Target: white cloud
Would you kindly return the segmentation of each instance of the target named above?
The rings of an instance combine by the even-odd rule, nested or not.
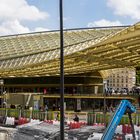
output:
[[[27,0],[0,0],[0,35],[5,35],[14,34],[25,33],[32,32],[29,28],[29,27],[22,25],[23,21],[33,21],[46,20],[49,16],[49,14],[40,10],[35,6],[33,5],[29,5],[27,2]],[[44,29],[40,27],[38,27],[33,30],[33,31],[40,30],[42,31]]]
[[[7,21],[0,24],[0,35],[4,35],[19,34],[23,33],[36,32],[49,31],[49,29],[48,28],[38,27],[34,28],[36,29],[31,30],[27,27],[22,25],[18,20],[13,20],[15,21]]]
[[[97,27],[110,26],[121,26],[122,25],[120,21],[116,20],[117,21],[111,21],[104,19],[102,19],[100,20],[92,22],[89,22],[87,26],[90,27]]]
[[[139,20],[140,18],[140,0],[107,0],[107,5],[113,9],[115,14],[122,16],[128,16],[132,18],[132,19],[136,19]]]
[[[22,26],[18,20],[13,20],[15,21],[9,21],[3,22],[0,26],[0,35],[7,35],[12,34],[25,33],[30,32],[29,28],[28,27],[24,27],[23,24]]]
[[[27,0],[1,0],[0,3],[0,20],[7,20],[7,19],[11,20],[15,19],[20,20],[32,20],[37,21],[35,20],[45,19],[49,16],[48,13],[40,11],[38,8],[32,5],[30,5],[25,1]]]
[[[37,32],[45,31],[49,31],[49,29],[41,27],[37,27],[37,29],[36,27],[34,31]]]

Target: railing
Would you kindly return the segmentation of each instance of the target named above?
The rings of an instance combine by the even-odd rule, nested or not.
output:
[[[84,98],[82,99],[87,98],[95,99],[97,98],[102,99],[106,98],[107,99],[127,99],[136,100],[136,98],[140,96],[140,95],[133,93],[125,95],[123,94],[108,94],[106,93],[105,97],[104,94],[100,93],[96,94],[93,93],[89,94],[88,93],[82,94],[78,93],[74,94],[67,94],[65,93],[64,97],[67,98]],[[35,93],[10,93],[11,95],[14,94],[18,94],[18,95],[22,94],[26,94],[28,95],[33,94],[33,96],[40,96],[52,98],[60,98],[60,94],[56,93],[51,94],[47,93],[49,94]],[[4,96],[0,96],[0,98],[4,98]]]
[[[40,111],[32,111],[32,112],[29,110],[12,109],[8,108],[6,109],[4,108],[0,108],[0,116],[5,116],[5,115],[7,111],[7,116],[9,117],[13,117],[17,118],[22,117],[28,118],[32,117],[33,119],[37,119],[44,120],[46,118],[49,120],[55,120],[58,113],[61,113],[58,111],[50,111],[46,112]],[[77,112],[76,114],[78,115],[81,121],[83,121],[87,122],[87,118],[88,118],[87,116],[88,112]],[[76,112],[65,111],[65,119],[71,121],[73,120],[75,113]]]
[[[7,116],[10,117],[15,117],[17,120],[20,117],[30,118],[31,116],[34,119],[45,120],[45,118],[49,120],[55,120],[58,112],[59,113],[61,112],[57,111],[49,111],[46,113],[47,112],[37,111],[32,111],[32,112],[29,110],[12,109],[10,109],[0,108],[0,116],[5,116],[7,110]],[[73,121],[74,115],[77,114],[79,118],[79,120],[85,122],[90,125],[93,125],[95,123],[104,123],[104,114],[101,112],[77,112],[69,111],[65,111],[65,119],[68,121]],[[140,113],[138,112],[132,114],[133,123],[137,125],[140,125]],[[128,115],[124,115],[120,123],[123,124],[129,124],[129,120]],[[105,115],[106,121],[106,125],[109,122],[113,114],[114,113],[106,113],[106,117]]]
[[[96,113],[88,113],[88,121],[87,121],[89,125],[92,125],[94,123],[104,123],[104,114],[100,112]],[[140,125],[140,113],[133,113],[132,115],[133,123],[137,125]],[[121,120],[120,124],[130,124],[129,119],[127,113],[125,116],[124,114]],[[113,115],[113,113],[107,113],[105,115],[105,119],[107,125],[109,123]]]
[[[97,94],[80,94],[76,93],[78,94],[65,94],[65,98],[75,98],[79,97],[86,98],[104,98],[104,97],[105,96],[101,93]],[[112,95],[106,94],[106,96],[105,97],[108,98],[121,98],[119,99],[125,98],[129,98],[133,99],[138,98],[136,97],[140,95],[128,95],[118,94],[120,95],[116,94],[110,94]],[[56,97],[56,98],[61,96],[58,94],[43,94],[43,97]]]

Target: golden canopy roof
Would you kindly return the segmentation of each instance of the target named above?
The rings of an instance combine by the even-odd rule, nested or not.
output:
[[[139,65],[140,61],[140,44],[139,46],[140,38],[140,23],[135,24],[135,25],[127,27],[114,27],[98,28],[82,29],[64,30],[64,67],[65,75],[85,73],[90,72],[103,70],[115,68],[130,67],[134,67]],[[49,31],[47,32],[42,32],[25,34],[5,36],[0,37],[0,77],[13,77],[44,76],[59,75],[60,71],[60,44],[60,40],[59,31]]]

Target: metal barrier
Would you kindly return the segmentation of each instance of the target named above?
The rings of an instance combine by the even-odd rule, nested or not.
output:
[[[46,112],[40,111],[35,111],[33,110],[32,112],[29,110],[12,109],[8,108],[6,109],[4,108],[0,108],[0,116],[5,116],[5,112],[7,111],[7,116],[10,117],[21,118],[19,117],[30,118],[32,116],[33,119],[37,119],[44,120],[45,118],[49,120],[55,120],[58,113],[61,113],[58,111],[50,111]],[[77,114],[79,118],[80,122],[81,121],[87,122],[88,120],[87,121],[88,116],[88,112],[79,112],[65,111],[65,119],[69,121],[72,121],[74,117],[75,114]]]
[[[88,119],[87,123],[90,125],[94,124],[95,123],[104,123],[104,114],[99,112],[95,112],[97,113],[88,113],[88,117],[87,121]],[[132,115],[133,123],[137,125],[140,125],[140,113],[133,113]],[[129,120],[128,115],[124,115],[121,120],[120,123],[121,124],[130,124]],[[108,124],[109,123],[112,117],[113,113],[107,113],[105,114],[106,124]]]
[[[32,113],[30,110],[11,109],[7,108],[8,109],[2,108],[0,108],[0,116],[5,116],[7,111],[7,116],[10,117],[15,117],[17,119],[21,117],[28,118],[32,117],[33,119],[37,119],[41,120],[41,121],[46,119],[49,120],[55,120],[57,116],[58,113],[61,113],[58,111],[50,111],[46,112],[40,111],[34,111],[33,109]],[[77,112],[69,111],[65,111],[65,120],[69,121],[73,121],[74,115],[77,114],[79,118],[80,121],[85,122],[89,125],[92,125],[96,123],[104,123],[104,114],[101,112]],[[139,125],[140,125],[140,112],[138,112],[133,114],[132,113],[133,122],[134,124]],[[120,124],[129,124],[129,120],[128,115],[124,115],[121,120]],[[106,119],[106,125],[109,122],[113,114],[114,113],[106,113],[105,117]]]

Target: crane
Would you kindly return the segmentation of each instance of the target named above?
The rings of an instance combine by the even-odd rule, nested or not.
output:
[[[131,114],[135,112],[136,112],[136,108],[127,100],[122,100],[119,105],[114,114],[109,124],[105,130],[105,131],[101,139],[102,140],[112,140],[113,137],[117,126],[119,124],[122,117],[125,113],[128,113],[129,118],[132,129],[132,131],[133,139],[136,140],[135,135],[134,126],[132,120]]]

